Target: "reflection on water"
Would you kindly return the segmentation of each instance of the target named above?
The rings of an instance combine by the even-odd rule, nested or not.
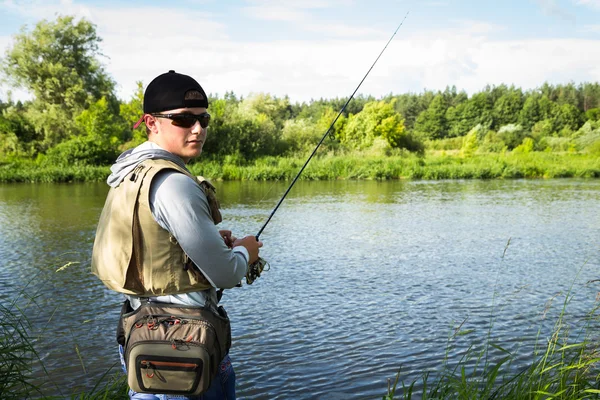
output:
[[[239,398],[334,398],[379,398],[385,393],[387,378],[393,377],[400,366],[407,381],[417,378],[423,371],[436,371],[447,353],[451,363],[458,361],[469,345],[482,346],[493,324],[491,338],[503,347],[522,355],[519,362],[526,363],[540,326],[543,334],[551,329],[571,284],[575,295],[568,307],[568,317],[574,325],[581,322],[593,304],[599,285],[585,283],[599,278],[600,254],[600,181],[569,180],[535,181],[346,182],[298,182],[262,235],[264,255],[273,267],[251,286],[227,291],[223,301],[233,321],[234,346],[231,351],[239,381]],[[7,302],[21,293],[36,300],[30,314],[40,338],[37,345],[56,386],[48,385],[49,392],[68,394],[72,388],[91,388],[102,373],[117,361],[113,337],[120,297],[105,289],[88,271],[95,226],[108,188],[103,184],[71,185],[0,185],[0,301]],[[288,184],[283,183],[227,182],[216,184],[225,219],[222,225],[240,235],[257,233]],[[471,333],[448,340],[458,326]],[[559,293],[543,320],[546,302]],[[76,263],[56,272],[66,262]]]

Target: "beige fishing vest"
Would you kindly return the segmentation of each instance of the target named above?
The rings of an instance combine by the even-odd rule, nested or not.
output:
[[[94,243],[91,268],[93,273],[100,278],[107,287],[118,292],[143,297],[186,293],[208,289],[211,285],[200,271],[187,256],[172,235],[158,224],[152,215],[149,202],[149,191],[152,180],[160,170],[172,169],[191,177],[199,184],[207,196],[213,221],[217,224],[222,221],[214,188],[209,182],[200,177],[196,178],[185,169],[172,162],[164,160],[146,160],[140,164],[116,187],[110,189],[100,218]]]

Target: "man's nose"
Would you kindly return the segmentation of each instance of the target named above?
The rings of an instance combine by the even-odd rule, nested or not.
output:
[[[201,126],[199,121],[196,121],[194,125],[192,127],[192,133],[197,134],[201,133],[203,128]]]

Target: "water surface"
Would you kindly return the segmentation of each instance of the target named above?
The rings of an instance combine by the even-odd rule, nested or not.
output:
[[[233,322],[232,356],[238,379],[238,397],[249,399],[317,399],[380,398],[400,366],[406,383],[418,378],[423,371],[437,371],[447,353],[450,363],[458,361],[470,344],[480,349],[489,334],[494,342],[518,354],[521,365],[527,365],[536,339],[550,331],[569,289],[574,295],[566,311],[573,326],[583,326],[586,315],[592,308],[600,285],[588,282],[600,278],[600,180],[523,180],[519,181],[298,182],[260,238],[266,243],[261,255],[270,261],[271,269],[252,285],[227,291],[223,300]],[[37,347],[52,378],[47,391],[65,394],[91,388],[103,373],[117,362],[114,332],[121,297],[105,288],[88,270],[95,228],[108,188],[103,184],[21,184],[0,186],[0,300],[6,304],[21,294],[20,305],[30,298],[30,316],[39,339]],[[288,184],[281,183],[229,182],[216,183],[224,214],[223,228],[232,229],[238,236],[257,233]],[[471,333],[452,338],[458,328]]]

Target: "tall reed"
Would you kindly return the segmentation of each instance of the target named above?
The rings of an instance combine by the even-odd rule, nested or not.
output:
[[[424,372],[421,378],[406,384],[401,380],[401,370],[396,376],[393,384],[389,383],[384,400],[401,399],[453,399],[490,399],[532,400],[551,399],[571,400],[582,399],[600,399],[600,351],[597,328],[592,322],[598,322],[598,304],[589,312],[585,319],[585,326],[577,329],[569,325],[565,319],[566,308],[572,297],[570,290],[565,297],[562,309],[548,338],[542,338],[542,328],[538,331],[537,343],[531,355],[532,363],[526,367],[520,369],[515,366],[517,354],[509,351],[493,341],[490,334],[482,351],[478,351],[471,345],[463,357],[454,365],[443,362],[440,371]],[[449,339],[449,345],[456,335]]]
[[[29,316],[39,311],[35,302],[36,296],[28,294],[28,288],[24,287],[15,298],[6,305],[0,303],[0,400],[20,400],[33,398],[53,400],[64,399],[65,395],[58,396],[46,394],[50,387],[54,392],[58,386],[52,381],[51,374],[45,367],[35,348],[35,344],[38,339],[35,334],[35,329],[30,322]],[[124,375],[120,370],[120,366],[115,365],[98,378],[94,387],[85,393],[75,393],[67,394],[68,398],[75,399],[98,400],[104,399],[116,400],[127,399],[127,384]],[[34,374],[34,368],[40,372]],[[115,369],[120,371],[115,373]]]

